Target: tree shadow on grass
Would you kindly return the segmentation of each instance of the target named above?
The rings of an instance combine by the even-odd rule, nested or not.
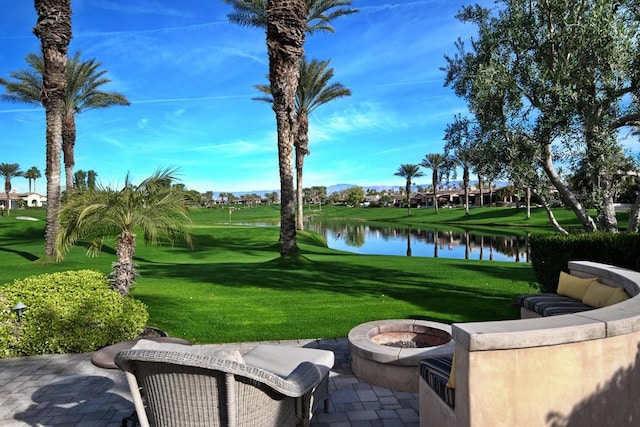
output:
[[[243,288],[253,288],[257,286],[289,293],[298,292],[303,296],[315,292],[323,292],[352,297],[373,298],[384,297],[408,302],[427,311],[447,314],[468,320],[495,319],[495,306],[499,304],[501,311],[509,303],[501,294],[489,289],[444,283],[438,278],[410,272],[404,272],[399,275],[397,269],[388,269],[367,265],[344,264],[326,261],[321,262],[309,261],[301,268],[283,268],[281,263],[271,261],[260,263],[225,263],[205,264],[183,263],[176,264],[158,263],[140,266],[138,270],[143,278],[172,281],[170,279],[187,280],[195,284],[207,284],[238,290],[240,297]],[[459,313],[460,300],[466,297],[476,302],[471,313]],[[163,298],[158,293],[154,293],[153,298]],[[148,296],[140,298],[149,304]]]

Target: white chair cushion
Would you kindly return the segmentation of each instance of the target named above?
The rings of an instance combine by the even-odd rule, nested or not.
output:
[[[241,354],[238,350],[222,349],[218,349],[207,346],[194,346],[170,343],[157,342],[149,340],[141,339],[131,349],[161,350],[212,357],[224,360],[234,361],[238,363],[245,363]]]
[[[282,377],[287,377],[301,362],[313,362],[319,369],[323,378],[327,375],[334,364],[334,354],[332,351],[290,346],[264,345],[259,345],[242,356],[246,364],[260,368],[273,373]]]

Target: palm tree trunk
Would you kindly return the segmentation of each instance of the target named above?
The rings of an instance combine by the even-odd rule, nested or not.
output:
[[[131,287],[135,284],[136,272],[135,264],[133,262],[133,258],[135,254],[135,234],[130,231],[125,231],[118,236],[116,253],[118,258],[118,262],[113,263],[111,277],[109,280],[112,288],[117,291],[123,296],[127,295]]]
[[[272,107],[275,113],[277,122],[279,167],[281,187],[281,234],[282,244],[281,255],[296,254],[300,252],[296,242],[296,231],[294,201],[295,196],[293,186],[293,154],[294,138],[296,134],[295,99],[299,76],[299,62],[302,55],[305,38],[307,8],[304,0],[269,0],[267,4],[267,45],[269,57],[269,71],[271,91],[273,98]]]
[[[62,150],[63,152],[63,160],[65,167],[65,174],[66,190],[70,192],[74,189],[73,170],[75,164],[74,153],[74,149],[76,137],[76,127],[73,115],[68,115],[63,118]]]
[[[301,231],[304,229],[303,220],[303,177],[304,157],[309,154],[308,143],[308,118],[306,114],[300,114],[299,112],[297,126],[297,136],[295,140],[296,181],[297,214],[297,221],[296,228]]]
[[[72,35],[71,30],[71,11],[70,0],[35,0],[35,8],[39,16],[34,31],[35,35],[40,39],[44,62],[42,101],[46,111],[46,165],[47,191],[47,206],[45,240],[45,256],[54,258],[56,238],[59,227],[58,220],[60,201],[60,157],[62,133],[62,117],[66,87],[66,74],[67,50]]]
[[[438,214],[438,208],[437,187],[437,170],[435,167],[432,176],[433,186],[434,204],[434,208],[435,214]]]

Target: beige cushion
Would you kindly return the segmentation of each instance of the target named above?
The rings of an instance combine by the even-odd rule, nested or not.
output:
[[[235,349],[225,349],[215,348],[211,346],[191,346],[178,344],[157,342],[149,340],[140,339],[132,349],[138,349],[161,350],[212,357],[224,360],[234,361],[238,363],[244,363],[241,353]]]
[[[616,287],[610,298],[607,301],[605,305],[607,306],[615,304],[630,299],[630,297],[626,292],[624,288],[620,287]]]
[[[579,300],[583,300],[584,296],[592,282],[597,281],[595,278],[582,278],[568,274],[564,272],[560,272],[559,281],[558,283],[557,294],[567,296]]]
[[[595,280],[589,287],[582,300],[583,303],[593,307],[598,308],[604,307],[609,299],[613,294],[615,292],[616,288],[609,286],[603,284]]]
[[[245,354],[243,358],[246,364],[257,367],[276,374],[282,377],[286,377],[302,362],[310,362],[315,364],[320,371],[323,378],[327,375],[334,364],[334,352],[327,350],[289,346],[268,345],[262,344],[257,346]]]

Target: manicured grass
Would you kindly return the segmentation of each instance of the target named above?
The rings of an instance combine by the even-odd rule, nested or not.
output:
[[[136,256],[140,277],[131,294],[148,305],[151,324],[166,329],[170,334],[201,343],[346,336],[351,328],[362,322],[386,318],[417,318],[446,322],[494,320],[518,317],[518,310],[512,303],[515,295],[531,291],[529,284],[535,280],[529,264],[406,257],[356,255],[327,249],[317,235],[305,232],[297,234],[302,256],[293,260],[279,257],[278,227],[228,226],[228,211],[220,209],[194,211],[193,250],[177,244],[173,247],[146,247],[140,240]],[[3,267],[0,271],[0,283],[31,275],[54,271],[89,268],[108,273],[115,258],[112,242],[105,246],[98,258],[86,258],[83,248],[74,248],[61,264],[43,262],[44,222],[18,221],[15,216],[24,214],[44,219],[44,211],[25,211],[0,219],[0,255]],[[243,208],[232,213],[233,221],[279,220],[279,207]],[[361,209],[369,213],[385,209]],[[341,213],[349,212],[349,208],[341,208]]]

